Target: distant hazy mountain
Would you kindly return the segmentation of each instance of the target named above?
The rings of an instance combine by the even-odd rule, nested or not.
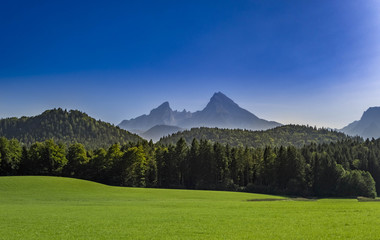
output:
[[[48,110],[39,115],[32,117],[10,118],[0,119],[0,137],[4,136],[9,139],[14,138],[25,144],[29,145],[37,141],[44,141],[48,139],[52,139],[58,142],[69,144],[77,142],[84,144],[87,148],[108,147],[112,144],[117,143],[126,143],[130,141],[142,141],[140,137],[125,130],[105,122],[93,118],[82,112],[75,110],[68,111],[60,109],[51,109],[53,110]]]
[[[194,113],[191,118],[185,119],[181,122],[180,121],[180,126],[185,128],[200,127],[212,127],[225,128],[236,129],[263,130],[276,127],[282,125],[276,122],[264,120],[259,118],[250,112],[240,107],[233,101],[221,92],[218,92],[213,95],[206,107],[202,110]]]
[[[349,135],[356,136],[360,136],[364,138],[379,138],[380,136],[380,107],[372,107],[370,108],[364,112],[360,120],[359,121],[355,121],[342,129],[340,130],[343,132]]]
[[[295,125],[286,125],[263,131],[255,131],[236,129],[230,129],[208,128],[203,127],[199,128],[194,128],[173,134],[169,136],[160,139],[159,143],[164,144],[176,143],[180,138],[184,138],[187,143],[190,144],[194,138],[199,140],[204,139],[214,142],[218,142],[224,144],[228,144],[231,146],[237,146],[239,145],[251,147],[260,147],[271,146],[275,147],[284,146],[293,146],[300,147],[312,143],[320,144],[334,142],[348,138],[348,136],[343,133],[326,129],[317,129],[312,127]]]
[[[127,120],[123,120],[118,126],[129,131],[141,134],[147,131],[153,127],[159,125],[163,125],[174,126],[179,124],[177,123],[183,120],[183,119],[191,117],[191,113],[184,110],[182,112],[174,111],[171,109],[168,102],[165,102],[158,107],[152,110],[149,115],[143,115],[133,119]]]
[[[183,130],[185,130],[176,126],[162,125],[156,125],[147,131],[141,134],[142,137],[149,140],[151,139],[155,142],[159,140],[161,137],[169,135]]]
[[[254,130],[263,130],[280,126],[282,124],[275,122],[261,119],[248,111],[240,107],[223,93],[219,92],[214,94],[207,105],[203,110],[193,113],[185,111],[180,112],[171,110],[168,102],[163,103],[157,108],[152,110],[149,115],[143,115],[133,119],[122,121],[118,126],[122,128],[139,134],[144,137],[148,136],[143,133],[155,126],[160,125],[175,126],[181,128],[189,129],[193,127],[213,127],[237,129],[235,128]],[[173,133],[172,129],[166,128],[168,130],[166,133],[165,128],[160,127],[160,130],[157,129],[153,130],[157,133],[154,137],[158,137],[158,132],[162,133],[161,137]]]

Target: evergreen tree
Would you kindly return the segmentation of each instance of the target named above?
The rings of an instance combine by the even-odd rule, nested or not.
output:
[[[189,188],[195,188],[200,180],[200,174],[201,164],[199,160],[199,154],[200,149],[199,142],[195,139],[193,139],[189,153],[187,158],[188,160],[189,172],[189,176],[187,177],[186,186]]]
[[[186,142],[183,138],[180,138],[176,144],[175,151],[175,156],[173,160],[175,165],[175,169],[172,169],[178,173],[178,180],[174,180],[178,186],[184,186],[185,178],[187,167],[187,160],[186,162],[188,152],[188,148]]]
[[[17,139],[9,140],[5,138],[0,138],[0,175],[30,174],[66,176],[77,177],[114,185],[142,187],[166,187],[175,188],[180,187],[204,189],[242,190],[266,193],[324,197],[329,196],[359,196],[376,197],[380,179],[380,139],[363,141],[359,139],[346,140],[335,143],[306,145],[302,148],[286,147],[273,148],[269,146],[264,148],[234,147],[204,140],[198,141],[193,139],[191,146],[187,146],[185,140],[181,139],[175,144],[164,146],[150,142],[144,141],[134,143],[130,142],[121,146],[117,144],[111,145],[107,151],[102,148],[88,150],[80,143],[71,144],[66,151],[65,145],[55,143],[52,139],[44,142],[36,142],[30,146],[21,146]]]

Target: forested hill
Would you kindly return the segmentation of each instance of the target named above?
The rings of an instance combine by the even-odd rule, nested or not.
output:
[[[307,126],[293,125],[285,125],[279,127],[263,131],[255,131],[236,129],[230,129],[208,128],[203,127],[179,132],[163,138],[158,142],[162,144],[176,143],[181,137],[185,139],[188,144],[190,144],[194,138],[199,140],[201,139],[205,139],[223,144],[228,144],[232,146],[236,146],[240,145],[250,147],[261,147],[270,146],[274,147],[285,146],[290,146],[301,147],[306,144],[315,143],[319,144],[324,143],[335,142],[349,137],[344,134],[326,129],[319,129]]]
[[[89,148],[103,147],[115,143],[126,143],[130,141],[137,141],[142,140],[140,137],[127,131],[108,123],[97,120],[80,111],[74,110],[69,111],[58,108],[58,109],[47,110],[40,115],[32,117],[11,118],[1,119],[0,122],[0,137],[3,136],[7,138],[15,138],[25,144],[30,145],[38,141],[43,141],[47,139],[52,139],[57,142],[62,142],[68,144],[77,142],[83,144]]]

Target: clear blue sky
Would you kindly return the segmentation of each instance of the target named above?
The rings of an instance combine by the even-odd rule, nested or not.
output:
[[[146,113],[163,102],[169,101],[173,109],[201,110],[215,91],[221,91],[245,108],[262,118],[287,123],[296,123],[339,128],[359,118],[368,107],[380,105],[380,2],[375,0],[361,1],[354,0],[336,1],[327,0],[299,1],[150,1],[6,1],[0,3],[0,118],[13,116],[36,115],[47,109],[58,107],[81,110],[96,118],[117,124],[121,121]]]

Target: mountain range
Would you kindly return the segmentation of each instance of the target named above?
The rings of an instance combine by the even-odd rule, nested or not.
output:
[[[188,130],[194,128],[206,127],[211,128],[242,129],[257,131],[270,129],[283,125],[280,123],[261,119],[252,113],[242,108],[232,100],[222,93],[217,91],[212,97],[204,109],[193,113],[185,110],[181,111],[173,111],[168,102],[165,102],[158,107],[152,110],[148,115],[144,115],[128,120],[123,120],[118,126],[121,128],[137,134],[146,139],[150,139],[157,141],[162,137],[184,130]],[[359,136],[365,138],[380,138],[380,107],[370,107],[363,115],[360,120],[356,121],[341,129],[334,129],[351,136]]]
[[[174,138],[164,138],[162,143],[174,142],[176,137],[183,136],[189,141],[194,137],[199,139],[204,138],[214,141],[232,144],[239,143],[257,147],[261,143],[259,142],[278,145],[291,143],[298,146],[312,142],[320,143],[342,139],[342,135],[326,132],[316,132],[309,128],[288,127],[278,128],[282,124],[261,119],[239,106],[223,94],[219,92],[214,94],[204,109],[193,113],[185,110],[180,112],[172,110],[168,102],[162,104],[147,115],[143,115],[134,119],[123,121],[119,126],[139,134],[141,137],[108,123],[97,120],[80,111],[56,109],[48,110],[39,115],[32,117],[10,118],[0,119],[0,137],[15,138],[27,145],[33,144],[34,142],[49,139],[68,144],[76,142],[82,143],[91,148],[106,147],[113,143],[123,143],[140,141],[144,138],[156,141],[165,136],[174,135]],[[380,138],[380,107],[372,107],[364,112],[360,120],[356,121],[341,129],[335,129],[351,136],[359,136],[365,138]],[[260,131],[252,132],[251,130],[263,130],[270,129],[266,131]]]
[[[158,107],[154,109],[147,115],[143,115],[133,119],[127,120],[123,120],[118,126],[128,131],[136,133],[145,138],[157,141],[161,137],[174,133],[177,130],[194,128],[195,127],[212,127],[234,129],[264,130],[283,125],[277,122],[261,119],[252,113],[242,108],[232,100],[222,93],[217,91],[211,98],[209,102],[203,110],[194,112],[189,112],[185,110],[181,111],[182,112],[172,110],[168,102],[165,102]],[[151,135],[152,131],[156,134]]]

